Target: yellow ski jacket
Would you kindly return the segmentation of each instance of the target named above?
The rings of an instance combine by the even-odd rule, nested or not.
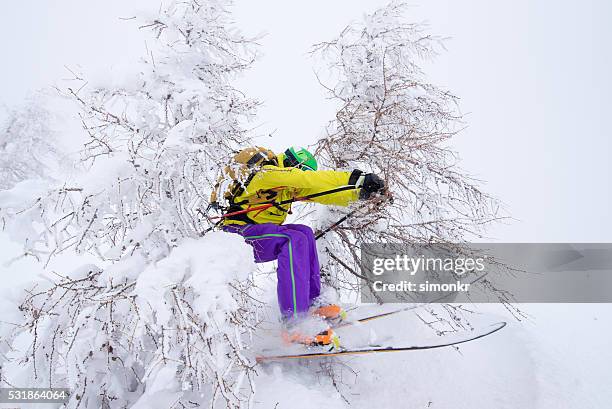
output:
[[[234,203],[246,202],[229,209],[230,212],[251,208],[263,203],[283,201],[329,190],[355,183],[355,176],[351,177],[354,172],[326,170],[306,171],[293,167],[283,167],[284,154],[278,154],[278,166],[270,165],[265,165],[255,175],[242,193],[234,199]],[[225,218],[223,224],[228,225],[261,224],[266,223],[283,224],[291,207],[291,203],[283,205],[277,205],[264,209]],[[346,206],[359,198],[359,189],[352,189],[321,196],[307,200],[328,205]]]

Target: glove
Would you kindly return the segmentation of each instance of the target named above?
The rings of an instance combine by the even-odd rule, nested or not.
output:
[[[356,186],[361,187],[361,189],[359,196],[359,200],[365,200],[369,199],[372,193],[382,193],[385,188],[385,183],[378,175],[374,174],[366,174],[359,178],[358,184],[360,182],[362,183]]]

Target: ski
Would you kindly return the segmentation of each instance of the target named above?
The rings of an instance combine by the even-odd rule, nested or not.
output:
[[[444,343],[425,345],[416,345],[404,347],[376,347],[353,349],[345,349],[315,352],[309,352],[298,354],[272,355],[266,356],[256,356],[256,363],[263,363],[269,361],[274,361],[330,357],[360,355],[380,353],[399,352],[424,350],[442,348],[462,344],[482,338],[492,334],[504,328],[507,324],[506,322],[499,322],[491,325],[489,329],[476,335],[459,340]]]

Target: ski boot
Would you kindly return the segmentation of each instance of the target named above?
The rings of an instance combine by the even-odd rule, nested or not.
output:
[[[347,316],[345,311],[339,305],[333,304],[326,305],[320,306],[312,311],[312,315],[318,316],[324,319],[332,325],[336,325],[345,320]]]
[[[314,336],[308,336],[303,334],[299,331],[290,332],[287,330],[283,331],[282,335],[285,342],[290,343],[296,343],[303,344],[309,346],[326,346],[330,345],[334,348],[340,348],[340,343],[339,338],[330,327]]]

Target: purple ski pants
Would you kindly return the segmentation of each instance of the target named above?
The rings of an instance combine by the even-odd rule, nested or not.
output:
[[[296,318],[309,310],[313,300],[320,295],[320,275],[319,264],[314,233],[310,227],[298,224],[278,225],[271,223],[237,226],[224,226],[225,231],[241,234],[253,248],[256,263],[278,260],[277,279],[277,296],[281,312],[285,318]]]

